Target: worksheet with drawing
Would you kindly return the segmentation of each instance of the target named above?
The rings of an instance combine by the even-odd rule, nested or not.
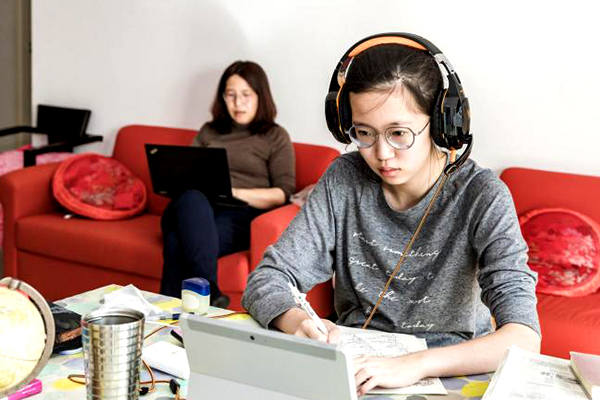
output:
[[[340,348],[351,358],[355,358],[361,356],[384,357],[395,357],[414,352],[427,349],[427,345],[425,339],[421,339],[411,335],[392,333],[339,326],[341,333]],[[439,378],[426,378],[408,387],[388,389],[377,387],[369,392],[371,394],[447,394],[446,390],[443,386]]]

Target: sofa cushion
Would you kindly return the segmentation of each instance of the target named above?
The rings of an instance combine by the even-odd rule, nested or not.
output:
[[[124,286],[131,284],[142,290],[158,293],[160,286],[160,280],[156,278],[129,273],[123,270],[119,271],[62,259],[58,259],[25,251],[19,251],[19,278],[38,289],[44,298],[50,301],[55,301],[69,297],[110,284],[117,284]]]
[[[128,219],[116,221],[100,221],[77,217],[66,219],[60,213],[52,213],[21,218],[16,225],[16,245],[18,249],[55,258],[141,275],[160,279],[162,275],[162,240],[159,216],[147,214]]]
[[[143,211],[146,205],[147,197],[145,184],[117,160],[96,154],[83,154],[64,161],[58,168],[55,173],[52,186],[54,195],[58,202],[70,211],[76,214],[102,220],[113,220],[131,217]]]
[[[600,286],[600,229],[596,223],[588,217],[580,213],[568,209],[556,208],[540,208],[527,213],[519,218],[523,235],[529,247],[529,266],[539,274],[537,289],[538,293],[543,293],[573,297],[578,296],[583,296],[596,292]]]
[[[583,297],[567,297],[550,295],[538,293],[538,303],[537,307],[539,316],[542,334],[541,350],[543,354],[569,359],[569,351],[575,351],[596,354],[600,354],[600,340],[598,340],[598,332],[600,332],[600,292]]]
[[[22,218],[17,224],[17,246],[19,250],[48,257],[112,270],[121,273],[125,272],[160,280],[162,276],[162,235],[160,227],[160,216],[147,214],[120,221],[98,221],[77,217],[66,219],[62,214],[54,213]],[[249,251],[235,253],[219,258],[218,277],[222,291],[228,292],[243,292],[249,272]],[[114,282],[110,283],[127,284],[127,282]]]

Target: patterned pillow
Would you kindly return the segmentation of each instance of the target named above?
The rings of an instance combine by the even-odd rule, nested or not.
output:
[[[529,247],[529,266],[540,275],[536,290],[537,292],[571,297],[588,295],[597,291],[600,286],[600,226],[590,218],[572,210],[556,208],[536,209],[519,218],[523,235]]]
[[[76,214],[102,220],[115,220],[131,217],[143,211],[146,205],[147,199],[146,188],[142,181],[117,160],[96,154],[82,154],[64,161],[56,170],[53,181],[53,193],[58,202],[70,211]]]

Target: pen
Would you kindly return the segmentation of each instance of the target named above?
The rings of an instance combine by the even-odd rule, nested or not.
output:
[[[145,318],[150,321],[155,320],[179,320],[180,314],[181,313],[179,313],[162,312],[162,313],[155,315],[151,315],[147,317]]]
[[[288,284],[296,302],[311,318],[315,323],[317,327],[323,334],[328,335],[328,331],[325,325],[312,308],[306,299],[306,294],[300,293],[296,287],[292,283],[288,282]]]

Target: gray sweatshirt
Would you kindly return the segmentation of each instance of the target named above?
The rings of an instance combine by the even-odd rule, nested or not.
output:
[[[426,339],[430,347],[453,344],[492,332],[491,315],[495,318],[498,327],[508,323],[520,323],[540,332],[536,308],[535,286],[537,275],[527,267],[527,247],[522,237],[511,196],[507,188],[492,171],[480,167],[469,159],[459,170],[451,175],[433,207],[427,221],[368,327],[384,331],[413,334]],[[333,162],[309,196],[306,203],[275,244],[268,247],[260,264],[250,276],[243,298],[243,306],[264,326],[268,326],[276,316],[296,306],[287,284],[292,281],[303,293],[335,275],[335,307],[340,325],[359,327],[364,323],[394,268],[406,244],[415,230],[441,178],[419,203],[405,211],[393,211],[385,200],[380,180],[368,167],[358,152],[343,155]]]

